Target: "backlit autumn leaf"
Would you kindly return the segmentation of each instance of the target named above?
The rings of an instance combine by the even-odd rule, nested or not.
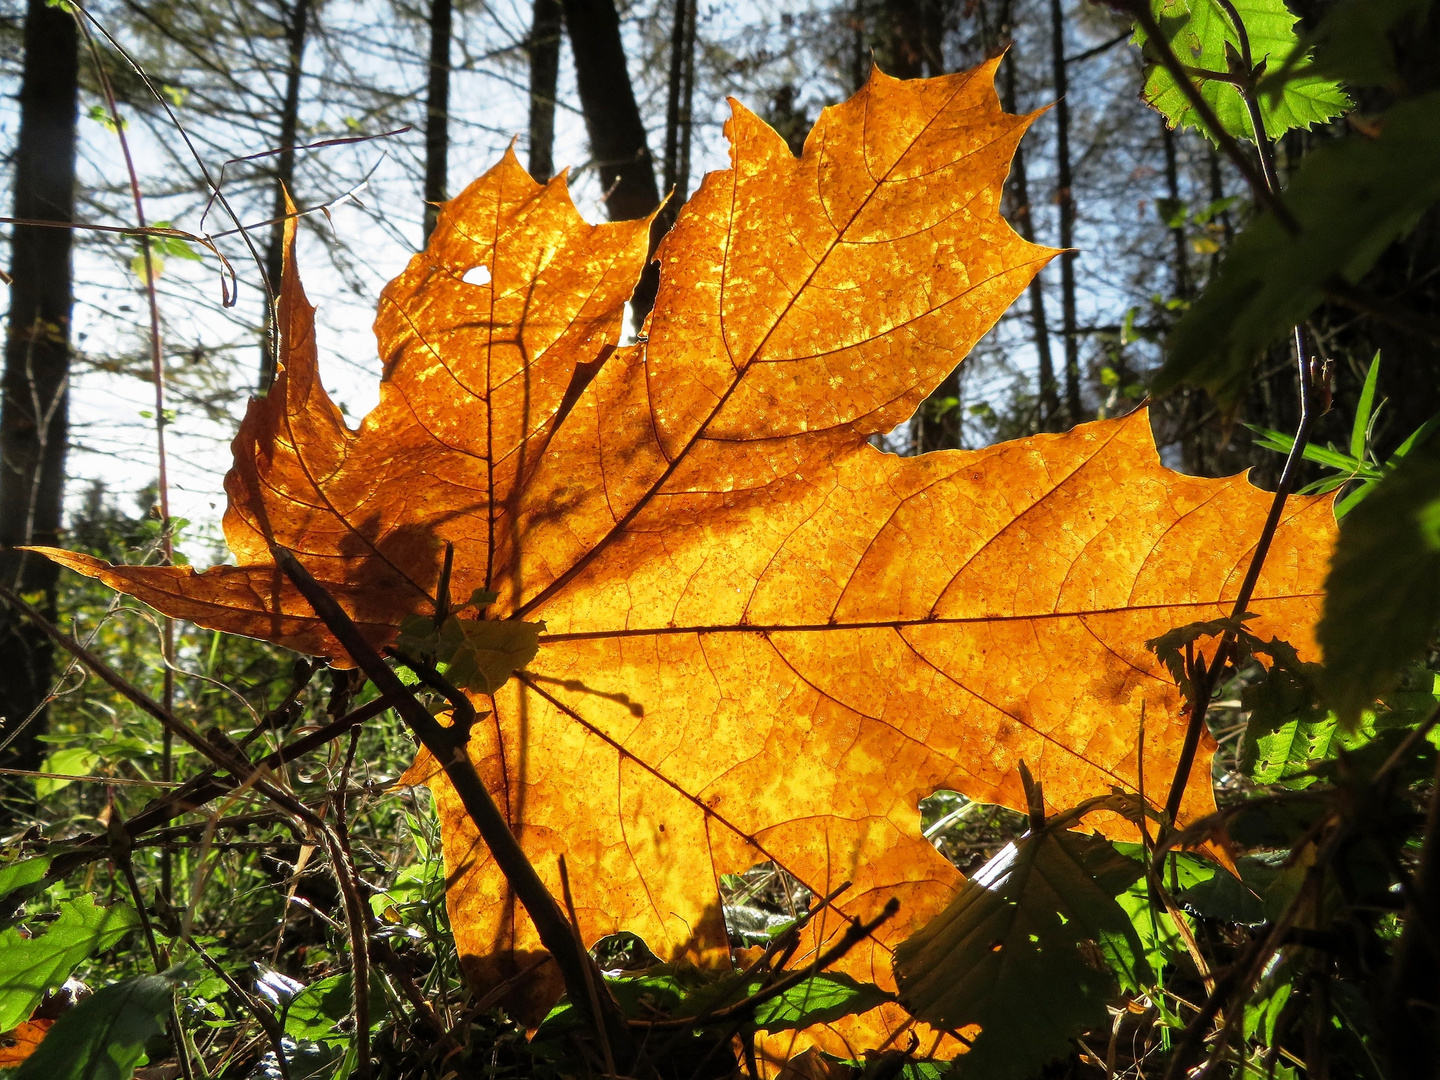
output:
[[[17,1067],[30,1057],[39,1046],[49,1028],[55,1023],[53,1019],[26,1020],[13,1029],[0,1035],[0,1069],[8,1069]]]
[[[312,315],[292,263],[286,270],[282,324],[286,368],[267,399],[252,404],[236,441],[225,531],[238,565],[208,569],[114,567],[66,552],[50,555],[178,617],[337,658],[340,649],[267,555],[271,541],[291,549],[379,644],[410,614],[430,615],[446,541],[455,546],[451,596],[495,592],[487,618],[545,622],[535,659],[484,703],[471,756],[543,877],[554,886],[565,856],[586,941],[625,928],[663,957],[717,962],[727,951],[716,879],[773,858],[818,894],[853,881],[816,933],[832,936],[844,915],[871,917],[894,895],[901,915],[844,960],[845,971],[891,987],[888,948],[943,908],[960,878],[920,834],[917,800],[940,788],[1023,807],[1016,765],[1026,761],[1056,808],[1117,787],[1163,801],[1185,728],[1175,687],[1143,644],[1174,626],[1228,615],[1271,499],[1244,480],[1187,478],[1161,466],[1144,412],[988,448],[899,459],[867,442],[906,419],[1055,252],[1021,241],[998,213],[1009,158],[1030,120],[1000,111],[990,62],[968,73],[903,83],[878,74],[852,100],[825,111],[797,160],[776,133],[739,105],[728,125],[733,168],[708,176],[659,251],[663,277],[645,341],[616,349],[625,301],[646,257],[646,222],[586,225],[574,210],[562,176],[542,188],[509,155],[445,209],[430,245],[383,294],[376,326],[385,372],[379,407],[351,432],[318,383]],[[446,780],[420,761],[411,777],[430,777],[443,825],[455,940],[477,978],[496,979],[539,946]],[[1307,655],[1333,528],[1328,502],[1292,499],[1251,605],[1254,633],[1289,638]],[[836,1030],[863,1047],[903,1016],[889,1005]],[[1182,810],[1188,820],[1213,809],[1205,746]],[[1143,778],[1136,751],[1145,716]]]

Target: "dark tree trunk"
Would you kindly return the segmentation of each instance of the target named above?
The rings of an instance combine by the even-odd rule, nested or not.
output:
[[[879,28],[875,49],[878,64],[883,71],[898,78],[916,78],[939,75],[943,70],[942,43],[942,0],[883,0],[883,26]]]
[[[1067,99],[1068,81],[1065,59],[1065,28],[1062,0],[1051,0],[1052,53],[1057,137],[1056,150],[1057,185],[1056,199],[1059,211],[1059,246],[1065,251],[1059,256],[1062,279],[1062,311],[1065,354],[1065,387],[1067,419],[1072,426],[1083,419],[1080,389],[1074,260],[1076,254],[1073,249],[1075,214],[1069,141],[1070,119]]]
[[[288,193],[293,191],[293,182],[304,52],[308,36],[311,0],[294,0],[287,37],[288,50],[285,91],[281,109],[280,127],[271,233],[266,252],[266,279],[271,303],[278,296],[283,270],[284,218]],[[267,394],[275,375],[278,340],[272,314],[270,331],[263,345],[258,388],[262,395]]]
[[[1029,284],[1030,315],[1037,357],[1037,392],[1039,431],[1055,431],[1060,410],[1050,337],[1046,314],[1042,275],[1036,274]],[[1011,166],[1010,191],[1014,201],[1013,224],[1024,239],[1033,243],[1035,235],[1028,184],[1024,142],[1016,150]],[[1004,96],[1002,104],[1007,112],[1017,113],[1016,66],[1019,60],[1012,48],[1004,64]]]
[[[661,213],[662,234],[671,228],[688,196],[689,165],[691,133],[690,114],[692,104],[695,0],[675,0],[672,26],[665,137],[665,155],[663,164],[662,191],[670,195]]]
[[[529,173],[543,184],[555,175],[553,151],[562,15],[561,0],[534,0],[532,28],[529,43],[530,76]]]
[[[605,199],[607,213],[611,220],[639,219],[649,215],[659,203],[652,158],[628,72],[619,19],[613,0],[563,0],[564,17],[574,56],[581,107]],[[638,327],[653,305],[658,281],[658,266],[649,262],[632,298],[633,314]],[[661,236],[658,219],[651,233],[651,252]]]
[[[64,466],[68,429],[68,384],[73,290],[70,229],[21,226],[12,233],[10,305],[0,419],[0,581],[21,594],[42,594],[41,608],[53,618],[58,568],[46,559],[13,550],[19,544],[57,544],[62,519]],[[15,218],[73,223],[78,84],[78,33],[72,14],[43,0],[28,0],[24,33],[24,63],[19,98],[20,126],[14,160],[14,214]],[[10,741],[0,760],[10,767],[38,769],[45,718],[43,708],[52,675],[52,652],[46,638],[12,612],[0,609],[0,742]]]
[[[447,199],[448,169],[448,116],[451,48],[452,40],[452,0],[432,0],[429,24],[430,48],[425,137],[426,141],[426,163],[424,185],[424,210],[423,241],[428,241],[438,219],[439,205]]]
[[[911,79],[940,75],[943,71],[939,13],[941,0],[886,0],[879,14],[874,50],[881,70],[898,78]],[[962,423],[960,367],[946,375],[935,389],[921,404],[915,418],[913,435],[914,447],[920,453],[960,447]]]
[[[1185,228],[1183,222],[1170,228],[1174,249],[1174,262],[1172,270],[1172,284],[1175,297],[1182,299],[1188,298],[1190,291],[1189,272]],[[1164,152],[1167,193],[1171,206],[1177,208],[1181,206],[1177,159],[1176,136],[1163,116],[1159,116]]]

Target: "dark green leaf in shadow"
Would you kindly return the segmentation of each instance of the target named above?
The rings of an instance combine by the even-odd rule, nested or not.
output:
[[[1420,655],[1440,619],[1440,452],[1428,445],[1413,452],[1343,521],[1328,577],[1322,617],[1317,632],[1326,664],[1320,678],[1321,694],[1346,727],[1353,728],[1366,708],[1395,686],[1404,668]]]
[[[921,1020],[956,1031],[978,1024],[981,1029],[972,1049],[957,1062],[958,1075],[997,1080],[1017,1080],[1034,1075],[1043,1064],[1068,1052],[1069,1039],[1090,1024],[1105,1020],[1105,1006],[1116,988],[1115,976],[1090,961],[1083,943],[1093,943],[1090,954],[1126,953],[1129,965],[1145,963],[1129,918],[1114,898],[1140,876],[1142,868],[1103,839],[1049,826],[1026,835],[1004,849],[965,884],[948,909],[896,948],[894,966],[902,1003]]]
[[[148,1039],[162,1031],[175,988],[185,977],[182,969],[174,968],[162,974],[136,977],[104,987],[60,1016],[38,1047],[15,1074],[15,1080],[127,1080],[132,1076]]]
[[[1335,279],[1354,284],[1368,271],[1389,244],[1411,228],[1425,209],[1440,198],[1440,93],[1433,93],[1397,105],[1380,119],[1381,135],[1373,139],[1356,135],[1325,145],[1307,156],[1282,197],[1302,229],[1292,236],[1271,213],[1261,213],[1231,246],[1214,281],[1184,315],[1169,340],[1167,360],[1154,381],[1155,393],[1164,393],[1182,384],[1205,387],[1224,405],[1233,407],[1248,384],[1252,368],[1269,345],[1284,337],[1322,301],[1327,282]]]
[[[1299,47],[1280,64],[1272,64],[1260,85],[1262,96],[1281,92],[1294,80],[1310,78],[1334,79],[1352,86],[1390,85],[1397,81],[1398,75],[1392,32],[1405,20],[1422,21],[1433,0],[1339,0],[1325,8],[1319,22],[1303,35]]]

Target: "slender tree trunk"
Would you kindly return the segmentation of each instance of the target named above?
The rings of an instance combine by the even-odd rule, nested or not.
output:
[[[1068,81],[1065,59],[1065,28],[1062,0],[1051,0],[1052,51],[1057,136],[1056,151],[1057,183],[1056,198],[1059,210],[1059,245],[1064,251],[1060,257],[1062,281],[1062,309],[1065,355],[1065,387],[1067,419],[1072,426],[1082,420],[1076,310],[1076,298],[1073,249],[1075,214],[1069,141],[1070,119],[1067,97]]]
[[[1183,222],[1170,228],[1174,247],[1174,262],[1172,274],[1172,281],[1175,297],[1182,299],[1188,298],[1190,289],[1186,239],[1186,232]],[[1162,132],[1167,190],[1171,205],[1178,208],[1181,204],[1178,171],[1176,136],[1163,117],[1157,114]]]
[[[1037,396],[1039,411],[1039,430],[1055,431],[1060,408],[1054,369],[1050,334],[1047,320],[1042,275],[1036,274],[1029,284],[1030,316],[1038,362],[1037,381]],[[1033,243],[1035,235],[1027,177],[1024,143],[1017,148],[1012,162],[1010,188],[1015,205],[1012,215],[1014,225],[1025,240]],[[1007,112],[1017,113],[1016,69],[1018,59],[1013,46],[1004,63],[1004,99],[1002,103]]]
[[[1209,170],[1210,198],[1212,203],[1220,203],[1225,197],[1220,157],[1214,146],[1207,143],[1209,151]],[[1222,227],[1223,241],[1222,249],[1228,249],[1234,238],[1233,220],[1227,208],[1219,213],[1218,218]],[[1209,271],[1212,278],[1218,267],[1221,255],[1220,250],[1211,254]]]
[[[294,0],[287,37],[288,51],[285,92],[281,110],[275,189],[271,216],[274,220],[266,252],[266,277],[270,300],[278,296],[283,270],[284,217],[287,193],[293,191],[293,182],[304,52],[308,36],[311,0]],[[267,394],[275,375],[278,340],[273,316],[269,331],[263,344],[258,387],[262,395]]]
[[[659,203],[652,158],[628,72],[619,19],[613,0],[563,0],[564,17],[576,66],[577,86],[590,144],[605,195],[607,214],[613,220],[640,219],[650,214]],[[658,266],[649,262],[632,298],[632,312],[638,327],[653,305],[658,281]],[[651,253],[661,237],[658,218],[651,232]]]
[[[940,74],[943,70],[940,39],[936,31],[940,0],[885,0],[878,14],[873,45],[876,61],[881,70],[897,78],[913,79]],[[919,407],[912,427],[912,446],[919,453],[959,447],[961,439],[962,424],[960,368],[948,373]]]
[[[448,168],[448,119],[452,34],[452,0],[432,0],[429,23],[430,47],[426,118],[426,164],[424,184],[424,213],[423,240],[427,243],[438,219],[440,204],[447,200]]]
[[[529,173],[543,184],[555,175],[553,151],[561,31],[563,14],[560,0],[534,0],[532,28],[529,43],[530,74]]]
[[[691,161],[695,51],[698,11],[698,0],[688,0],[684,39],[682,45],[683,63],[679,115],[679,156],[674,180],[675,188],[676,214],[688,197],[688,185],[691,167]]]
[[[662,235],[671,228],[688,196],[690,161],[696,7],[695,0],[675,0],[672,28],[662,185],[662,191],[670,195],[661,213]]]
[[[854,0],[850,18],[850,27],[852,34],[850,53],[850,76],[852,92],[857,91],[863,86],[868,78],[874,60],[873,51],[867,44],[866,22],[869,14],[867,0]]]
[[[57,544],[62,519],[64,467],[68,430],[68,385],[73,288],[70,229],[16,226],[12,235],[10,305],[0,417],[0,559],[4,582],[21,594],[42,594],[41,609],[53,618],[58,568],[46,559],[13,550],[19,544]],[[71,224],[74,214],[78,84],[78,32],[71,13],[40,0],[28,0],[24,33],[24,61],[19,97],[19,134],[14,159],[14,217]],[[39,767],[45,703],[52,675],[52,653],[46,638],[12,612],[0,609],[0,742],[10,742],[0,759],[8,766],[31,769]]]

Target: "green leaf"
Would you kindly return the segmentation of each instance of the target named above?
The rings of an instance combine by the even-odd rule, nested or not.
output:
[[[452,614],[436,633],[431,618],[412,616],[404,621],[397,644],[400,650],[432,662],[456,688],[490,695],[503,686],[516,669],[522,668],[536,656],[544,622],[526,622],[515,620],[462,619]]]
[[[284,1031],[291,1038],[339,1046],[350,1041],[352,1033],[335,1031],[335,1026],[354,1012],[352,977],[348,972],[312,982],[290,1000],[284,1015]],[[369,1016],[372,1028],[384,1020],[387,1006],[379,974],[372,972],[368,981]]]
[[[1180,62],[1190,68],[1229,74],[1231,55],[1239,56],[1239,38],[1227,15],[1215,0],[1150,0],[1153,14]],[[1277,88],[1278,93],[1260,98],[1260,113],[1268,136],[1272,139],[1293,128],[1308,128],[1314,123],[1327,121],[1349,109],[1351,102],[1337,84],[1316,76],[1298,74]],[[1293,29],[1297,20],[1281,0],[1233,0],[1245,27],[1255,65],[1278,66],[1294,53],[1300,43]],[[1162,113],[1173,127],[1196,127],[1210,137],[1181,88],[1147,48],[1145,33],[1137,28],[1134,41],[1143,48],[1147,62],[1143,99]],[[1196,78],[1203,98],[1211,105],[1225,130],[1236,137],[1253,138],[1249,115],[1237,86],[1223,80]]]
[[[141,1058],[146,1041],[163,1029],[175,988],[185,977],[174,967],[163,974],[142,976],[106,986],[60,1016],[38,1047],[17,1072],[14,1080],[128,1080]]]
[[[48,872],[52,858],[49,854],[6,863],[0,866],[0,907],[7,909],[15,905],[9,895],[21,889],[27,889],[42,881]]]
[[[1133,963],[1144,964],[1130,918],[1114,898],[1141,875],[1141,867],[1100,837],[1068,832],[1052,824],[1007,846],[968,881],[946,910],[896,948],[893,963],[902,1001],[918,1018],[954,1031],[978,1023],[982,1029],[971,1050],[957,1062],[957,1075],[995,1080],[1022,1080],[1035,1074],[1047,1062],[1068,1052],[1070,1038],[1088,1025],[1106,1020],[1105,1005],[1116,988],[1113,975],[1090,964],[1080,949],[1081,942],[1123,942]]]
[[[1359,461],[1365,461],[1367,438],[1380,366],[1380,353],[1377,351],[1369,367],[1358,404],[1350,441],[1350,456]]]
[[[1395,106],[1382,118],[1379,138],[1353,136],[1325,145],[1306,156],[1282,198],[1301,227],[1298,234],[1291,235],[1269,211],[1259,215],[1231,245],[1214,281],[1179,321],[1168,342],[1168,356],[1154,383],[1154,391],[1162,394],[1182,384],[1205,387],[1226,407],[1234,406],[1248,384],[1252,368],[1269,345],[1285,336],[1320,303],[1329,280],[1359,281],[1393,240],[1405,233],[1440,195],[1440,91]]]
[[[122,903],[100,907],[89,894],[61,903],[58,917],[42,932],[26,939],[17,926],[0,933],[0,1031],[8,1030],[27,1018],[46,992],[62,984],[80,964],[96,951],[112,946],[140,922],[133,909]]]
[[[1440,451],[1430,444],[1408,455],[1342,523],[1327,582],[1322,616],[1317,632],[1326,664],[1319,680],[1323,697],[1347,727],[1353,727],[1363,710],[1394,686],[1406,664],[1420,655],[1440,619]]]
[[[1440,426],[1440,413],[1428,420],[1419,428],[1403,441],[1390,457],[1388,464],[1398,464],[1414,448],[1425,443],[1429,438]]]
[[[1155,205],[1158,215],[1165,226],[1172,229],[1181,228],[1185,225],[1188,215],[1188,207],[1184,200],[1169,198],[1156,198]]]
[[[1328,6],[1319,22],[1303,37],[1299,48],[1278,67],[1273,66],[1260,85],[1261,94],[1274,94],[1295,78],[1314,77],[1339,80],[1352,86],[1390,85],[1398,81],[1397,65],[1392,42],[1392,31],[1404,20],[1413,19],[1418,23],[1431,6],[1431,0],[1339,0]]]
[[[44,765],[43,772],[76,775],[86,775],[101,758],[100,754],[87,747],[71,747],[49,755]],[[35,779],[35,791],[37,799],[43,800],[74,782],[70,780],[39,777]]]
[[[1176,898],[1179,903],[1200,916],[1240,925],[1258,925],[1264,922],[1266,917],[1262,892],[1275,874],[1269,866],[1250,857],[1243,857],[1237,862],[1240,878],[1220,869],[1204,880],[1197,882],[1180,891]]]
[[[754,1027],[765,1031],[798,1030],[817,1024],[831,1023],[845,1016],[865,1012],[890,999],[890,995],[873,984],[859,982],[842,973],[822,973],[797,985],[757,1007],[754,1013]],[[758,992],[760,985],[750,988],[751,993]]]
[[[843,973],[824,972],[806,980],[757,1006],[746,1025],[747,1029],[774,1031],[802,1029],[813,1025],[834,1022],[842,1017],[867,1011],[892,998],[874,984],[862,983]],[[729,1007],[761,991],[766,983],[758,975],[740,987],[734,978],[706,984],[691,992],[668,1010],[672,1016],[698,1015],[708,1010]],[[623,1008],[625,1002],[617,996]]]
[[[1242,707],[1251,713],[1241,757],[1241,769],[1254,783],[1300,789],[1314,783],[1317,778],[1311,771],[1313,763],[1331,758],[1339,744],[1336,739],[1338,724],[1334,716],[1317,699],[1314,685],[1319,673],[1318,665],[1303,665],[1298,671],[1276,664],[1261,681],[1242,692]]]

